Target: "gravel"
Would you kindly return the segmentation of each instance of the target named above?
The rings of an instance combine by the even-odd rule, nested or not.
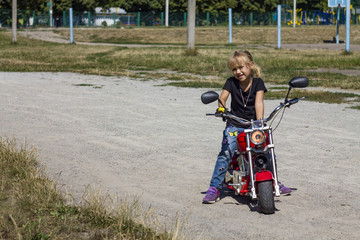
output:
[[[184,223],[183,233],[187,238],[215,239],[359,239],[360,209],[359,181],[360,157],[359,123],[360,111],[348,108],[346,104],[328,104],[303,101],[287,110],[281,124],[274,134],[278,165],[279,178],[285,185],[294,189],[290,195],[276,198],[276,213],[271,215],[265,215],[258,212],[256,203],[247,198],[235,196],[232,192],[226,192],[220,202],[212,205],[203,205],[201,201],[208,186],[220,144],[224,124],[220,119],[204,116],[216,108],[215,104],[203,105],[200,101],[200,94],[209,89],[193,89],[162,86],[163,81],[143,81],[122,77],[108,77],[67,73],[18,73],[0,72],[1,94],[0,136],[16,138],[19,144],[25,142],[37,148],[40,162],[45,166],[48,174],[79,201],[87,186],[100,187],[111,195],[129,199],[139,196],[143,207],[152,207],[160,225],[169,229],[175,224],[177,214]],[[265,115],[269,114],[280,101],[265,101]]]

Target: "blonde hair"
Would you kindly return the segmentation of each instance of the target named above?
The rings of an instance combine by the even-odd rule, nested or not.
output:
[[[235,51],[232,55],[228,60],[227,67],[231,70],[235,68],[240,65],[245,64],[251,67],[251,74],[253,77],[257,77],[260,78],[261,76],[261,68],[257,65],[255,63],[253,60],[252,56],[249,51],[244,50],[246,51]],[[251,66],[251,63],[252,61],[254,64]]]

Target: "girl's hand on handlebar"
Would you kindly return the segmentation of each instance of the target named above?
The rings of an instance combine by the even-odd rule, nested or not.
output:
[[[216,109],[216,111],[215,115],[219,116],[220,118],[220,115],[225,123],[226,119],[223,115],[223,113],[227,112],[227,109],[222,107],[220,107]]]
[[[226,109],[222,107],[220,107],[216,109],[216,113],[224,113]]]

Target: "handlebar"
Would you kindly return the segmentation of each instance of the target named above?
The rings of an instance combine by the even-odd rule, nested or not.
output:
[[[275,108],[270,114],[269,117],[265,118],[266,119],[248,121],[248,120],[238,117],[228,112],[211,114],[206,114],[207,116],[210,115],[217,117],[229,118],[234,120],[240,123],[245,126],[250,126],[255,123],[259,123],[262,125],[270,121],[276,116],[279,111],[296,103],[305,98],[306,97],[301,97],[303,98],[294,98],[289,100],[284,103],[280,103],[280,105]]]

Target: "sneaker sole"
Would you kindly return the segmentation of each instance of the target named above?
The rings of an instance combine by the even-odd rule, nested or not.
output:
[[[204,204],[212,204],[220,200],[220,198],[219,196],[216,200],[212,201],[203,201]]]

